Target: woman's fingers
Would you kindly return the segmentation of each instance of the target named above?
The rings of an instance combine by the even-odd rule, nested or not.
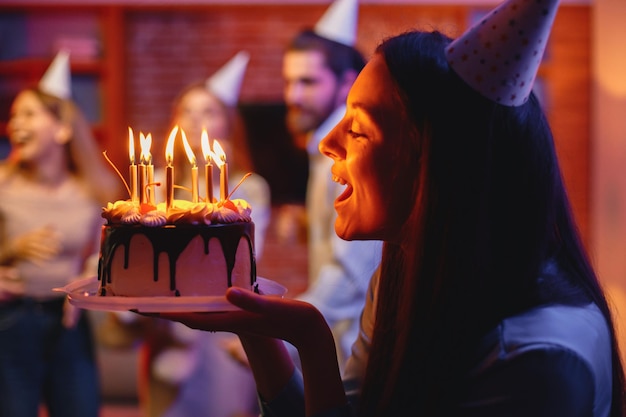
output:
[[[277,297],[260,295],[245,289],[233,287],[228,290],[226,296],[228,301],[240,308],[240,310],[220,312],[198,313],[171,313],[161,314],[160,317],[181,322],[192,328],[211,331],[220,331],[277,338],[296,344],[301,340],[304,334],[319,326],[325,327],[325,321],[319,312],[311,305],[305,302]]]

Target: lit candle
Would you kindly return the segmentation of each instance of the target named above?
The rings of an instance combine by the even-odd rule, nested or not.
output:
[[[206,164],[205,169],[206,195],[205,193],[207,203],[213,203],[213,167],[211,161],[211,151],[209,143],[208,134],[205,128],[204,130],[203,128],[201,138],[201,145]]]
[[[226,162],[226,156],[222,148],[217,140],[214,140],[213,145],[214,152],[213,153],[213,158],[219,166],[220,172],[220,200],[225,201],[228,196],[228,165]]]
[[[129,156],[130,162],[129,173],[131,185],[131,202],[137,202],[139,201],[137,189],[137,177],[138,173],[137,170],[137,166],[135,163],[135,157],[134,136],[133,131],[131,127],[128,128],[129,134]]]
[[[169,137],[166,144],[166,149],[165,154],[166,164],[166,209],[168,212],[173,203],[174,179],[173,155],[174,153],[174,140],[178,131],[178,126],[175,126],[170,133]]]
[[[138,187],[140,204],[141,203],[143,204],[147,202],[146,196],[147,174],[146,160],[147,156],[147,152],[146,147],[147,143],[144,134],[140,131],[140,146],[141,150],[140,157],[139,172]]]
[[[146,157],[147,167],[146,165],[147,175],[147,194],[148,192],[147,201],[149,205],[155,205],[155,192],[154,171],[154,167],[150,150],[151,149],[152,139],[151,132],[145,137],[147,150]]]
[[[189,162],[192,166],[191,171],[191,189],[192,197],[191,199],[193,203],[198,203],[198,170],[195,156],[192,149],[187,140],[185,132],[181,128],[181,134],[184,148],[188,158]]]

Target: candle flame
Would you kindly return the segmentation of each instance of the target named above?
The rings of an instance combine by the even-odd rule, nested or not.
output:
[[[146,161],[148,164],[152,164],[151,146],[152,144],[152,137],[151,133],[148,133],[146,137],[147,148]]]
[[[208,134],[205,128],[202,129],[201,140],[201,146],[204,157],[207,164],[211,164],[211,150],[209,142]]]
[[[184,148],[187,155],[187,157],[190,163],[193,167],[196,167],[196,158],[190,145],[187,139],[185,132],[181,128],[181,134]]]
[[[168,139],[166,143],[166,162],[168,166],[171,166],[173,161],[174,147],[174,141],[177,133],[179,129],[180,128],[176,125],[172,130],[169,135]]]
[[[213,147],[214,151],[211,151],[211,155],[213,160],[215,161],[218,166],[219,167],[220,167],[226,163],[226,157],[225,153],[223,149],[217,140],[213,140]]]
[[[151,155],[150,150],[152,142],[152,137],[150,133],[145,135],[140,131],[140,142],[141,152],[140,159],[142,163],[151,163]]]
[[[128,127],[129,137],[129,155],[130,163],[132,166],[135,162],[135,155],[134,136],[133,131],[131,127]]]

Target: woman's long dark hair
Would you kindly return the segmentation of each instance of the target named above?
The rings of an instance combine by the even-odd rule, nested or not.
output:
[[[437,32],[410,32],[384,41],[375,52],[383,57],[405,105],[407,116],[415,125],[414,132],[399,149],[412,149],[415,153],[414,189],[410,191],[414,205],[399,243],[387,243],[384,248],[375,329],[360,408],[360,416],[449,415],[458,403],[458,387],[469,366],[467,353],[485,333],[503,319],[538,305],[556,303],[578,305],[592,301],[599,306],[610,327],[613,346],[613,416],[622,416],[624,378],[610,312],[580,239],[569,204],[557,159],[551,131],[535,95],[520,107],[505,107],[489,101],[467,87],[447,65],[443,52],[450,39]],[[543,265],[550,259],[555,260],[568,277],[558,282],[539,283],[538,278]]]

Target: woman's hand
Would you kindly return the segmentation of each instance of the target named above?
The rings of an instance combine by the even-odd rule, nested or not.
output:
[[[227,300],[241,309],[236,311],[204,313],[173,313],[161,314],[161,317],[179,321],[192,328],[211,331],[225,331],[239,334],[257,384],[257,388],[263,399],[270,400],[278,394],[292,375],[294,366],[283,344],[278,339],[284,340],[292,344],[298,349],[305,385],[305,396],[306,416],[345,405],[346,401],[338,366],[334,340],[331,332],[322,314],[311,304],[301,301],[270,296],[263,296],[242,288],[232,287],[226,293]]]
[[[3,251],[3,262],[7,263],[22,260],[27,260],[37,264],[56,257],[62,249],[59,233],[51,226],[47,226],[26,233],[18,237],[10,243]]]
[[[200,313],[161,313],[161,317],[181,322],[192,328],[210,331],[223,331],[235,333],[241,335],[251,335],[262,336],[280,339],[287,341],[298,347],[315,338],[316,329],[320,332],[326,332],[328,328],[323,317],[315,307],[308,303],[301,301],[257,294],[252,291],[237,287],[231,287],[226,294],[227,301],[241,309],[235,311]]]

